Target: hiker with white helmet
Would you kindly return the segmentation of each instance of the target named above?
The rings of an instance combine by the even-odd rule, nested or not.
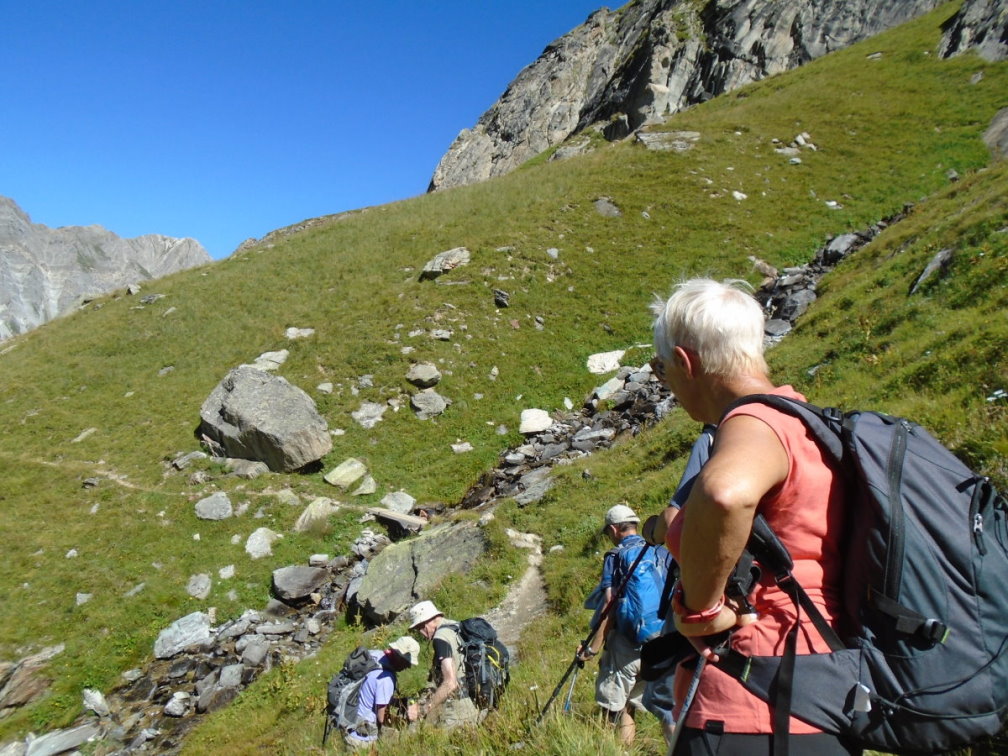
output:
[[[376,665],[366,676],[360,686],[357,701],[357,723],[344,732],[344,740],[351,748],[363,748],[377,740],[388,717],[388,708],[392,702],[397,682],[397,673],[417,664],[420,650],[418,642],[413,637],[403,636],[388,644],[388,649],[368,651]],[[415,721],[418,715],[416,703],[406,706],[406,716],[409,721]]]
[[[430,678],[433,690],[429,698],[420,710],[419,715],[446,728],[478,723],[483,715],[469,697],[465,683],[465,671],[457,622],[445,618],[432,601],[424,600],[409,609],[410,630],[417,632],[432,643],[434,653]]]

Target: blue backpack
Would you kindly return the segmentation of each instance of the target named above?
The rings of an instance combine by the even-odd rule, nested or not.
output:
[[[624,635],[638,645],[642,644],[661,633],[664,619],[658,614],[671,556],[663,546],[651,547],[639,537],[632,537],[631,545],[617,547],[615,551],[616,561],[613,572],[613,586],[623,585],[623,590],[614,608],[616,626]],[[648,549],[631,575],[630,570],[642,549]]]
[[[919,425],[904,419],[867,411],[842,412],[772,395],[753,395],[731,405],[759,402],[801,419],[832,464],[847,477],[846,528],[842,543],[846,555],[843,602],[835,633],[791,575],[791,557],[759,515],[747,549],[791,597],[799,613],[804,610],[833,651],[829,653],[796,655],[797,622],[789,633],[782,657],[745,657],[728,649],[719,665],[774,708],[774,753],[787,753],[788,713],[864,748],[894,753],[943,751],[967,745],[1001,730],[1008,712],[1008,503],[983,476],[974,473]]]

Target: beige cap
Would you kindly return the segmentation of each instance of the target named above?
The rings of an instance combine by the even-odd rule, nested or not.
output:
[[[409,636],[403,636],[388,644],[389,648],[395,651],[402,656],[409,662],[410,666],[414,666],[418,664],[420,650],[419,643],[413,638]]]
[[[409,609],[410,630],[416,629],[420,625],[437,616],[443,615],[436,607],[432,601],[426,600],[418,603]]]
[[[628,522],[639,523],[640,519],[630,507],[624,504],[617,504],[612,507],[606,512],[605,519],[605,524],[603,528],[603,532],[611,525]]]

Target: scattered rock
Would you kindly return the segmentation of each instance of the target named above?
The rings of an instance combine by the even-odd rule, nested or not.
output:
[[[442,414],[447,408],[448,404],[448,400],[436,392],[432,389],[426,389],[411,396],[410,402],[415,414],[418,419],[425,420]]]
[[[365,429],[373,428],[381,420],[388,405],[371,402],[363,402],[357,411],[350,413],[354,420]]]
[[[192,597],[200,600],[204,600],[209,596],[212,584],[210,576],[206,574],[198,574],[190,577],[186,589],[188,594]]]
[[[470,251],[464,247],[458,247],[440,253],[425,264],[420,275],[420,281],[435,279],[458,266],[468,264],[470,260]]]
[[[605,374],[619,369],[621,360],[625,354],[625,350],[615,350],[610,352],[598,353],[591,355],[587,358],[586,366],[589,372],[593,374]]]
[[[210,620],[208,615],[202,612],[195,612],[178,619],[160,633],[154,644],[154,656],[159,659],[171,658],[185,649],[208,642],[210,638]]]
[[[298,518],[293,527],[293,532],[304,533],[326,522],[331,515],[340,510],[340,505],[327,497],[318,497],[310,503]]]
[[[595,209],[602,217],[618,217],[622,215],[620,210],[612,201],[610,197],[601,197],[593,203]]]
[[[521,413],[519,432],[523,434],[531,434],[538,433],[547,429],[552,426],[553,421],[548,412],[541,409],[532,408],[524,410]]]
[[[256,358],[250,367],[263,371],[273,371],[279,369],[286,361],[289,356],[289,350],[277,350],[263,353]]]
[[[226,492],[217,492],[198,501],[195,506],[195,513],[198,518],[204,520],[217,521],[229,518],[233,516],[233,507],[229,497]]]
[[[641,130],[636,133],[636,141],[650,150],[659,151],[668,151],[683,153],[692,149],[701,136],[700,132],[690,131],[647,131]]]
[[[254,559],[260,558],[271,555],[271,547],[274,542],[283,536],[265,527],[261,527],[252,533],[247,540],[245,546],[246,552]]]
[[[325,482],[345,490],[363,477],[367,472],[367,467],[360,460],[353,458],[348,458],[335,468],[324,476]]]
[[[248,366],[240,366],[231,370],[202,405],[197,436],[205,436],[221,446],[228,457],[256,460],[266,463],[271,471],[286,472],[297,470],[319,460],[332,449],[332,440],[326,423],[308,394],[279,377]]]
[[[440,372],[434,364],[429,362],[422,362],[411,365],[406,375],[407,381],[419,388],[424,389],[432,387],[440,381],[442,376]]]

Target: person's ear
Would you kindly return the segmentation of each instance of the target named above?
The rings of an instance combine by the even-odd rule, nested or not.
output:
[[[673,351],[673,362],[677,368],[681,370],[685,375],[691,378],[694,376],[698,366],[695,356],[683,347],[676,345]]]

